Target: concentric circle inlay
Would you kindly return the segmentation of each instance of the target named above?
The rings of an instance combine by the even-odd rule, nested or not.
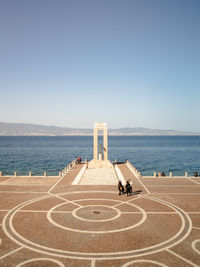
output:
[[[139,234],[143,233],[148,225],[149,221],[153,219],[154,225],[160,225],[159,216],[155,215],[149,215],[135,200],[139,197],[131,198],[127,198],[127,201],[116,197],[116,192],[95,191],[96,198],[94,198],[94,191],[84,191],[81,198],[78,197],[81,192],[69,192],[56,195],[50,195],[38,198],[22,203],[11,210],[4,218],[2,225],[4,231],[9,238],[18,244],[30,249],[47,255],[81,259],[115,259],[130,258],[138,256],[142,256],[157,252],[172,247],[185,239],[191,231],[191,221],[188,215],[181,209],[165,201],[147,196],[140,196],[140,199],[147,199],[164,207],[171,209],[173,216],[177,216],[180,223],[173,234],[166,232],[168,226],[174,227],[173,220],[168,219],[162,222],[162,228],[166,236],[161,242],[151,243],[151,240],[146,240],[146,247],[133,248],[134,240]],[[54,203],[49,210],[37,213],[31,212],[31,205],[47,200],[51,203],[51,199],[57,199],[63,202],[56,205]],[[110,241],[120,235],[126,242],[120,244],[120,249],[116,241],[110,244],[109,251],[99,247],[99,242],[103,244],[105,238]],[[59,242],[53,242],[51,239],[51,232],[58,236]],[[84,243],[84,247],[77,243],[77,246],[71,247],[72,240],[74,243],[80,240]],[[19,221],[23,224],[20,228]],[[31,233],[27,234],[29,229]],[[94,248],[91,249],[92,243]],[[62,248],[60,243],[63,244]]]

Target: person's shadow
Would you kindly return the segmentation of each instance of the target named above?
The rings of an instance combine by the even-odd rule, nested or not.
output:
[[[133,196],[131,195],[137,195],[141,193],[142,191],[143,190],[138,190],[133,192],[129,195]]]

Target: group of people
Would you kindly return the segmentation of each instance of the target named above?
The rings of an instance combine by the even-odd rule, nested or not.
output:
[[[77,158],[76,156],[75,158],[76,164],[81,164],[82,159],[80,158],[82,157]]]
[[[120,179],[118,185],[119,195],[123,194],[127,194],[127,196],[130,196],[131,195],[133,191],[132,186],[132,181],[129,179],[130,180],[126,181],[125,189],[121,181]]]
[[[165,173],[163,171],[162,174],[159,170],[158,175],[158,177],[165,176]]]

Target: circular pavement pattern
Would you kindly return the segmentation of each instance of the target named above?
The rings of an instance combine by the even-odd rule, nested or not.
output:
[[[136,262],[138,267],[141,262],[142,265],[140,266],[144,266],[144,264],[148,264],[146,265],[149,266],[149,263],[154,265],[155,266],[168,267],[164,264],[160,263],[156,261],[148,260],[136,260],[129,262],[123,265],[122,267],[128,267],[135,266]]]
[[[25,264],[33,263],[33,262],[37,265],[35,266],[39,266],[39,263],[37,262],[43,261],[48,262],[52,262],[56,264],[57,266],[61,267],[65,267],[65,265],[61,262],[57,260],[48,258],[33,258],[35,259],[28,260],[21,263],[15,266],[17,267],[21,267],[27,265]],[[48,265],[49,267],[49,264]]]
[[[62,225],[56,222],[56,220],[51,218],[52,212],[61,206],[67,205],[67,203],[63,203],[56,206],[49,210],[47,214],[47,218],[49,222],[56,226],[65,230],[82,233],[104,234],[107,233],[115,233],[129,230],[136,227],[141,224],[145,221],[147,216],[144,210],[136,205],[129,203],[126,204],[135,208],[139,211],[141,219],[136,223],[134,224],[132,219],[126,227],[121,227],[117,225],[113,228],[113,224],[108,224],[106,230],[101,230],[105,223],[112,220],[115,220],[121,216],[122,212],[118,209],[112,206],[96,204],[97,205],[85,205],[77,208],[72,211],[72,216],[79,220],[88,222],[87,227],[91,226],[93,230],[87,230],[84,228],[87,225],[82,224],[79,225],[79,229],[75,228],[73,223],[73,228]],[[96,198],[89,199],[83,199],[78,201],[81,202],[89,200],[93,202],[97,202],[106,201],[106,199]],[[109,200],[109,204],[112,201],[114,205],[121,205],[125,202],[115,200]],[[76,200],[71,202],[76,204]],[[93,222],[93,224],[89,225],[89,222]],[[98,222],[95,226],[94,222]],[[64,223],[67,224],[66,220]],[[54,216],[57,217],[59,216]]]
[[[81,192],[69,192],[56,195],[52,194],[27,201],[15,207],[5,216],[2,224],[3,230],[10,239],[24,247],[47,255],[78,259],[96,259],[100,260],[117,259],[126,259],[138,256],[142,256],[161,251],[177,244],[185,239],[189,234],[192,228],[190,218],[183,210],[167,202],[148,196],[136,196],[123,201],[116,197],[116,192],[106,191],[83,191]],[[138,198],[155,202],[165,209],[171,209],[171,213],[178,218],[179,224],[175,224],[173,219],[168,214],[167,219],[162,221],[162,226],[159,230],[159,236],[165,236],[159,241],[146,238],[146,242],[142,242],[143,246],[139,246],[139,239],[138,244],[134,244],[134,239],[142,234],[150,226],[160,226],[160,216],[152,214],[150,215],[134,201]],[[33,209],[31,211],[31,205],[37,204],[38,206],[43,200],[55,203],[55,198],[62,202],[56,205],[54,203],[49,210],[40,212]],[[170,227],[175,228],[175,232],[171,233],[167,231]],[[119,242],[119,236],[123,242]],[[109,244],[107,248],[105,244]]]
[[[72,215],[76,218],[80,220],[91,222],[101,222],[110,221],[116,219],[121,216],[121,211],[113,207],[111,207],[104,205],[87,205],[89,206],[80,207],[74,210],[73,209]]]

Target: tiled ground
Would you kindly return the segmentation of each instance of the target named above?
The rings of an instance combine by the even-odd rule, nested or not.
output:
[[[117,186],[108,185],[102,186],[84,185],[70,186],[82,166],[76,165],[74,169],[63,178],[4,177],[0,179],[0,266],[16,267],[45,266],[72,266],[94,267],[113,266],[119,267],[134,266],[182,266],[200,266],[200,179],[178,178],[135,178],[125,164],[120,164],[119,168],[126,179],[132,178],[134,193],[130,196],[118,195]]]

